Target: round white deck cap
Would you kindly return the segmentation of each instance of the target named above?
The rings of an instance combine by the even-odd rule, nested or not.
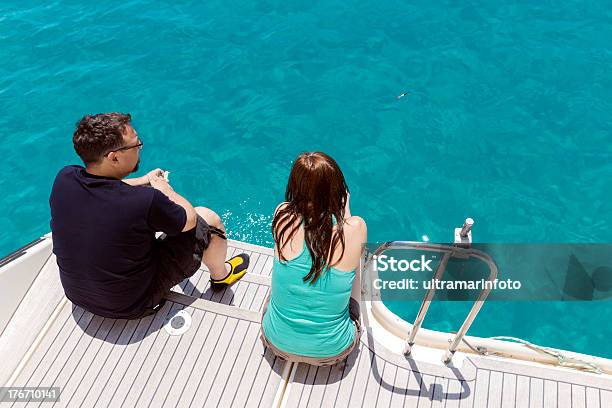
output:
[[[175,336],[184,334],[191,326],[192,319],[190,314],[184,310],[180,310],[175,314],[167,316],[164,323],[164,330],[171,335]]]

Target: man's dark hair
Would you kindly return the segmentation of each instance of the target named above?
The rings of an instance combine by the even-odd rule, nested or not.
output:
[[[73,144],[76,152],[86,165],[98,162],[103,156],[114,149],[117,149],[123,146],[123,134],[126,128],[130,125],[131,115],[117,112],[110,113],[102,113],[94,115],[85,115],[76,125],[76,129],[73,135]]]

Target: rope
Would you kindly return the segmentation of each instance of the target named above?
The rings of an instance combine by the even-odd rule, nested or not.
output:
[[[464,337],[462,340],[471,350],[480,355],[487,356],[495,355],[494,356],[499,355],[501,354],[494,352],[489,352],[487,348],[482,346],[473,347]]]
[[[561,366],[602,375],[603,371],[597,365],[576,357],[568,357],[553,349],[540,346],[518,338],[505,336],[496,336],[489,339],[514,342],[521,344],[535,351],[547,354],[557,359],[557,363]],[[489,352],[487,348],[482,346],[473,347],[465,338],[462,338],[462,342],[466,344],[474,353],[484,356],[502,356],[502,354],[494,352]]]
[[[461,341],[466,344],[467,347],[471,349],[474,353],[484,356],[501,356],[501,354],[496,352],[489,352],[487,348],[483,346],[479,346],[475,347],[468,342],[465,337],[462,337]],[[455,331],[450,331],[450,333],[454,334],[458,333]],[[449,342],[450,344],[450,339]]]
[[[497,336],[490,339],[515,342],[523,345],[535,351],[549,355],[557,359],[558,364],[561,366],[598,374],[602,374],[603,372],[600,367],[594,364],[576,357],[569,357],[562,354],[558,351],[550,348],[539,346],[524,340],[518,338],[503,336]]]

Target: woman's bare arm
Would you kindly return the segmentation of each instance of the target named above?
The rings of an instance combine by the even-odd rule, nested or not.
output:
[[[358,217],[352,217],[352,219],[356,219],[355,222],[355,229],[354,233],[355,235],[356,241],[353,245],[358,246],[353,250],[357,253],[356,258],[354,261],[356,265],[355,272],[355,279],[354,279],[351,291],[351,298],[352,298],[360,302],[361,298],[361,272],[359,269],[359,261],[362,255],[364,246],[367,241],[367,226],[365,222],[362,218]]]

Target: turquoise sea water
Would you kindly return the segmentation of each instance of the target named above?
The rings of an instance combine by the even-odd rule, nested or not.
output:
[[[223,217],[233,238],[271,246],[269,226],[273,209],[282,198],[291,161],[300,151],[324,150],[336,158],[345,172],[352,194],[352,212],[367,219],[370,241],[419,240],[425,233],[432,241],[445,242],[467,215],[476,218],[475,237],[479,242],[612,242],[612,115],[612,50],[612,9],[608,2],[476,2],[208,1],[154,1],[130,0],[104,5],[81,1],[0,2],[0,202],[0,254],[6,253],[49,231],[48,195],[55,172],[65,164],[79,163],[70,143],[74,124],[83,114],[104,111],[130,111],[144,144],[142,170],[159,167],[170,170],[173,186],[191,201],[217,210]],[[560,303],[500,305],[486,304],[470,333],[477,335],[513,335],[546,345],[611,357],[610,303]],[[452,330],[461,317],[451,320],[433,310],[426,327]],[[392,304],[395,311],[412,321],[413,312]]]

